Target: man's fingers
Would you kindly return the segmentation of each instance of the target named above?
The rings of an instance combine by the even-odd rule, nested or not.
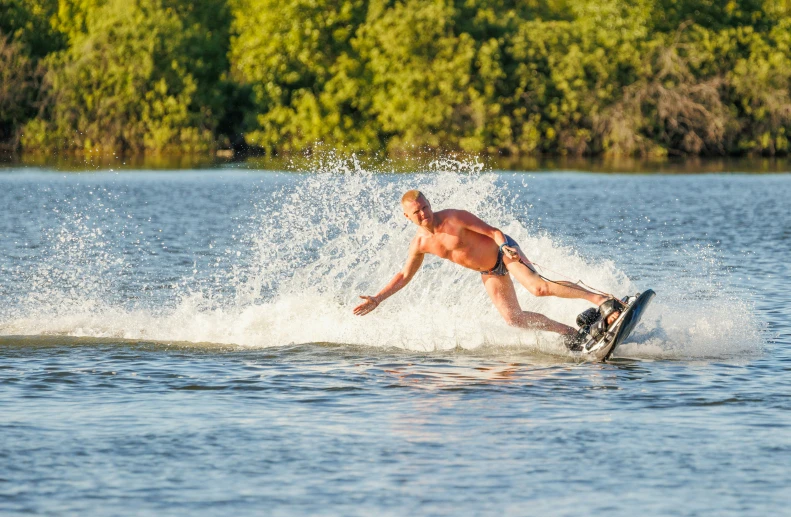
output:
[[[353,311],[355,315],[363,315],[367,314],[373,310],[376,306],[374,300],[369,296],[362,295],[358,297],[366,301],[355,307]],[[372,307],[372,303],[374,306]]]

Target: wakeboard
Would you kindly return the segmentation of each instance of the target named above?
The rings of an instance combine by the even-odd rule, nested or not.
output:
[[[628,296],[621,300],[626,306],[621,312],[617,320],[610,325],[605,332],[595,335],[591,335],[587,342],[583,345],[580,352],[582,356],[601,362],[607,361],[617,349],[619,345],[627,339],[640,320],[646,309],[655,295],[653,290],[649,289],[634,296]]]

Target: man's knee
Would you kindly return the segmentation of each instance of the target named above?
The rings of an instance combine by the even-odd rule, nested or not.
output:
[[[541,281],[533,283],[530,287],[529,292],[530,290],[531,294],[537,297],[541,297],[548,296],[550,293],[549,287],[546,281],[541,280]]]

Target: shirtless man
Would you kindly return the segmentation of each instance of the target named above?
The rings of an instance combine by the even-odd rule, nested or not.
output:
[[[600,306],[609,304],[607,323],[611,324],[618,318],[620,306],[616,300],[587,290],[569,282],[549,282],[537,274],[517,243],[511,238],[467,211],[450,209],[433,212],[427,198],[419,190],[410,190],[403,195],[401,202],[405,216],[419,228],[410,245],[406,264],[376,296],[360,296],[364,301],[354,308],[354,315],[364,315],[374,310],[378,305],[408,284],[422,264],[425,254],[429,253],[479,272],[486,290],[495,306],[508,325],[529,329],[555,332],[573,339],[580,339],[577,329],[550,319],[543,315],[521,310],[510,274],[534,296],[552,296],[575,299],[582,298]]]

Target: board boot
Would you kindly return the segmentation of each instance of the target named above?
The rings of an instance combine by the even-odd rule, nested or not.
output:
[[[577,316],[576,321],[577,325],[579,328],[576,334],[568,337],[565,343],[568,349],[576,352],[581,351],[583,346],[590,338],[590,329],[600,318],[600,311],[596,308],[588,308]]]

